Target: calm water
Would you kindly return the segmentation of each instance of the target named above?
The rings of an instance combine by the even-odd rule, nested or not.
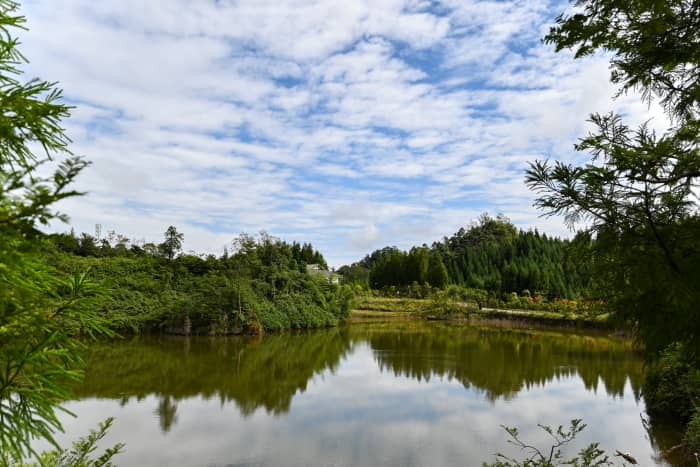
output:
[[[640,420],[645,407],[640,395],[642,363],[627,340],[544,331],[475,327],[417,321],[396,321],[389,323],[358,323],[335,329],[251,338],[202,338],[158,337],[129,339],[92,346],[85,382],[75,390],[77,398],[66,406],[79,417],[65,419],[68,440],[82,434],[110,415],[117,419],[106,442],[126,442],[126,451],[114,460],[125,466],[476,466],[498,451],[510,452],[501,424],[520,427],[524,439],[546,445],[546,439],[536,424],[565,425],[572,418],[582,418],[589,426],[574,449],[596,440],[605,448],[632,453],[642,465],[665,465],[660,458],[658,445],[669,445],[660,429],[648,435]]]

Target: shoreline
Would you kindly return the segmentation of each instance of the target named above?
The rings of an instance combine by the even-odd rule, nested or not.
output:
[[[488,322],[495,323],[503,322],[550,327],[591,329],[611,331],[616,335],[622,337],[631,337],[629,329],[619,329],[609,318],[607,313],[594,316],[585,316],[544,311],[513,309],[484,308],[478,309],[465,303],[452,303],[447,311],[436,311],[434,306],[429,300],[413,299],[397,299],[373,297],[369,299],[364,299],[351,310],[350,320],[375,319],[413,319],[437,321],[469,322],[482,323]]]

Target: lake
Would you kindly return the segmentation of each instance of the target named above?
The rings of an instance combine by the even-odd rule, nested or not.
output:
[[[627,339],[542,329],[536,330],[405,320],[384,322],[360,322],[330,329],[253,337],[137,337],[91,345],[85,380],[75,391],[76,399],[65,404],[78,418],[63,417],[67,435],[58,437],[63,443],[82,435],[110,415],[117,419],[104,444],[124,442],[127,450],[114,459],[121,466],[478,466],[499,451],[517,455],[500,425],[518,426],[523,439],[548,448],[547,437],[536,424],[559,425],[580,417],[588,426],[569,453],[597,440],[605,450],[629,452],[643,465],[665,465],[658,448],[674,445],[674,434],[658,426],[646,431],[641,416],[646,412],[640,393],[643,363]]]

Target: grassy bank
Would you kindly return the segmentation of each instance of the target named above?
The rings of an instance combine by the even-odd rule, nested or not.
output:
[[[554,312],[516,309],[480,308],[475,303],[458,301],[441,298],[427,299],[393,298],[370,296],[360,296],[355,298],[352,316],[358,318],[402,318],[456,320],[497,320],[524,321],[547,325],[589,327],[611,329],[613,325],[607,313],[593,314],[560,313]]]

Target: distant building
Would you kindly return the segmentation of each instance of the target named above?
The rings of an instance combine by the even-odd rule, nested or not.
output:
[[[316,275],[323,276],[329,284],[339,284],[339,277],[336,273],[323,269],[322,265],[316,264],[307,264],[306,268],[308,273],[311,275]]]

